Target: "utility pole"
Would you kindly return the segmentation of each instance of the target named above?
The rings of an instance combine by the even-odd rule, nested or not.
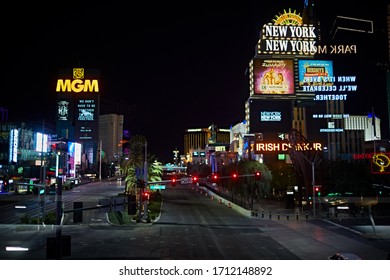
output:
[[[148,182],[148,171],[147,156],[147,141],[145,141],[145,148],[144,163],[144,181],[147,182]]]
[[[315,219],[316,215],[316,203],[315,186],[315,170],[314,163],[316,162],[312,161],[311,163],[312,173],[312,185],[313,201],[313,216]]]

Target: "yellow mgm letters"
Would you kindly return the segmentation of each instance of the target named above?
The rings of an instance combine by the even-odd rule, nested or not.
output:
[[[99,92],[98,80],[83,80],[77,79],[73,80],[69,79],[58,79],[57,83],[56,92],[77,92],[75,93],[84,92]]]

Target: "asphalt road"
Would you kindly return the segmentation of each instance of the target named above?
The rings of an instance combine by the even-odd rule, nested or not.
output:
[[[12,224],[0,224],[1,247],[0,259],[34,259],[43,260],[47,258],[47,238],[53,238],[60,232],[61,236],[70,237],[71,243],[71,254],[60,259],[171,259],[176,260],[205,259],[242,260],[246,259],[263,260],[323,260],[336,252],[352,252],[367,260],[376,260],[385,259],[390,251],[390,244],[388,239],[367,238],[348,227],[330,220],[319,219],[311,220],[295,220],[255,217],[241,213],[233,206],[221,202],[209,194],[192,185],[177,185],[173,188],[169,187],[162,191],[164,197],[160,217],[152,224],[135,223],[123,226],[111,225],[104,210],[88,210],[88,214],[84,215],[82,223],[72,224],[71,216],[68,216],[68,224],[61,227],[50,225],[45,226]],[[63,195],[64,203],[71,207],[74,200],[83,200],[95,205],[99,199],[115,196],[122,187],[117,181],[108,183],[96,183],[78,188],[77,192],[70,192]],[[10,246],[28,248],[28,251],[6,251],[5,248]]]

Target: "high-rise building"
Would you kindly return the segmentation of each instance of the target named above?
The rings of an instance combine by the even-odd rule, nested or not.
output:
[[[115,114],[109,114],[105,115],[99,115],[99,140],[101,144],[101,148],[104,154],[102,160],[108,163],[116,162],[119,163],[123,152],[122,150],[123,130],[123,126],[124,116]]]
[[[226,129],[218,128],[213,124],[207,128],[194,128],[186,130],[184,136],[184,153],[187,159],[194,157],[194,151],[195,153],[195,158],[199,158],[198,161],[202,162],[206,159],[201,157],[201,152],[205,152],[207,146],[216,146],[220,145],[229,147],[230,143],[230,129]],[[204,155],[205,158],[208,155]]]
[[[98,138],[98,125],[100,97],[101,91],[99,87],[99,71],[95,69],[74,68],[72,69],[60,69],[55,90],[57,97],[57,111],[56,120],[57,136],[58,140],[65,140],[82,144],[83,164],[87,169],[96,167],[97,160]]]

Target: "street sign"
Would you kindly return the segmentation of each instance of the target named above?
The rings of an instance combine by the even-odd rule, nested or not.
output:
[[[164,189],[167,187],[164,185],[151,185],[150,188],[152,190],[156,190],[157,189],[162,190],[160,189]]]

